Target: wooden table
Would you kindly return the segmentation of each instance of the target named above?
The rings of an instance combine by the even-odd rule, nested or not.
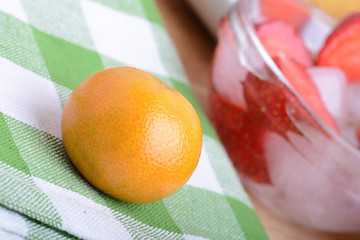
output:
[[[211,36],[206,30],[199,20],[187,5],[184,0],[155,0],[163,17],[171,37],[174,42],[184,66],[187,75],[190,81],[196,95],[206,113],[208,109],[207,97],[210,75],[210,70],[213,52],[216,44],[215,40]],[[360,239],[360,234],[335,234],[316,231],[302,227],[279,218],[253,197],[249,194],[253,204],[271,240],[351,240]]]

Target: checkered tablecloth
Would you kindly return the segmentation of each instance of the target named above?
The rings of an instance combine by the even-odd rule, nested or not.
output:
[[[0,0],[0,239],[155,239],[268,239],[233,168],[206,117],[202,111],[188,83],[177,54],[154,2],[150,0]],[[140,68],[158,77],[181,92],[193,104],[199,115],[203,126],[204,141],[200,162],[195,172],[186,185],[173,195],[161,201],[148,204],[132,204],[113,199],[89,185],[73,166],[64,149],[60,128],[62,109],[71,91],[86,77],[102,69],[124,65]]]

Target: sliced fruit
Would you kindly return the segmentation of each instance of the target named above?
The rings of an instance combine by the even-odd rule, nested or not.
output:
[[[290,95],[290,91],[285,87],[285,85],[278,81],[277,83],[262,80],[251,74],[249,74],[247,80],[244,84],[244,88],[245,98],[247,102],[249,111],[252,114],[256,114],[262,116],[257,119],[267,126],[270,130],[278,133],[285,137],[287,131],[293,131],[298,132],[297,129],[289,118],[286,112],[286,103],[292,104],[292,103],[296,104],[295,98]]]
[[[349,82],[355,81],[356,79],[360,79],[360,16],[360,12],[352,15],[348,17],[336,27],[332,33],[328,37],[323,47],[319,53],[317,61],[317,65],[322,66],[330,66],[337,67],[343,70],[346,74]]]
[[[308,67],[313,65],[312,59],[310,54],[306,48],[304,43],[299,36],[290,25],[282,21],[277,20],[273,20],[259,25],[256,28],[257,35],[265,49],[271,57],[275,57],[281,55],[286,55],[293,59],[304,66]]]
[[[287,131],[290,131],[299,132],[289,117],[286,108],[287,105],[293,109],[296,114],[297,118],[302,118],[314,124],[315,123],[306,112],[299,102],[286,86],[279,81],[275,82],[265,81],[260,79],[253,75],[249,74],[248,79],[244,84],[244,88],[245,98],[247,102],[249,111],[254,112],[261,112],[262,116],[262,121],[266,123],[269,129],[278,133],[285,137]],[[283,56],[279,58],[275,58],[275,61],[287,79],[293,87],[314,112],[330,126],[337,131],[339,131],[335,123],[326,109],[322,101],[319,93],[316,87],[303,67],[286,56]]]
[[[211,112],[210,111],[211,119],[226,150],[236,169],[244,176],[251,179],[256,182],[270,184],[271,182],[268,173],[267,165],[263,155],[263,134],[267,131],[265,127],[262,123],[261,119],[257,119],[261,115],[246,112],[230,102],[222,98],[218,93],[215,92],[211,94],[210,102]]]
[[[321,96],[316,86],[308,74],[305,68],[286,56],[281,56],[274,59],[279,68],[294,89],[314,112],[331,127],[338,132],[338,128],[335,123],[331,116],[328,112],[321,98]]]
[[[268,20],[272,20],[276,19],[281,20],[287,23],[296,29],[300,29],[307,21],[309,18],[309,14],[307,8],[302,4],[298,1],[290,0],[260,0],[260,9],[262,16]]]

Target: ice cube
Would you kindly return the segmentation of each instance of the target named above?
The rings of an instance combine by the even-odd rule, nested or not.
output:
[[[349,83],[346,90],[346,101],[347,119],[347,123],[357,128],[360,126],[360,81],[354,81],[350,83]]]
[[[345,122],[338,125],[341,135],[349,144],[356,148],[358,147],[359,143],[356,132],[356,126],[355,126],[348,122]]]
[[[340,184],[332,180],[332,177],[340,176],[342,172],[338,172],[336,165],[332,162],[328,162],[325,158],[321,158],[321,152],[317,151],[314,145],[301,135],[291,132],[288,135],[290,142],[278,134],[272,132],[268,132],[264,142],[264,154],[268,164],[272,185],[257,184],[245,179],[244,183],[257,197],[261,199],[268,205],[282,215],[306,226],[315,227],[319,229],[338,231],[353,231],[357,229],[360,221],[360,216],[357,211],[360,207],[359,196],[353,194],[346,189]],[[317,159],[307,159],[310,158],[314,157]]]
[[[336,25],[336,22],[332,19],[324,16],[323,15],[321,20],[317,17],[311,17],[300,31],[300,35],[304,41],[305,44],[307,48],[311,53],[316,54],[317,54],[322,47],[326,39],[331,32],[332,31],[332,27]]]
[[[221,27],[221,38],[217,47],[213,64],[212,75],[212,82],[215,90],[223,97],[241,108],[246,109],[246,103],[243,92],[243,87],[241,81],[244,81],[246,79],[248,71],[240,64],[239,59],[237,54],[236,43],[234,36],[231,32],[230,28],[227,22],[222,22]]]
[[[346,94],[346,87],[347,81],[346,76],[343,71],[337,68],[331,67],[309,67],[307,71],[310,76],[315,84],[326,107],[328,111],[338,123],[342,122],[344,120],[346,111],[345,105],[346,101],[345,92]]]

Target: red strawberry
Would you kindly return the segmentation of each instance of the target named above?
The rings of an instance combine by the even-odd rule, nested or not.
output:
[[[355,13],[347,18],[337,26],[334,30],[328,37],[323,47],[319,53],[317,61],[317,65],[324,66],[332,66],[341,68],[346,74],[349,82],[351,82],[357,79],[360,79],[360,13]]]
[[[287,23],[296,29],[300,29],[307,21],[309,18],[309,14],[307,8],[302,4],[298,1],[290,0],[260,0],[260,10],[262,15],[268,20],[274,20],[276,19],[281,20]]]
[[[267,165],[263,155],[263,136],[266,130],[260,119],[256,119],[259,115],[254,115],[246,112],[223,98],[215,92],[211,94],[210,102],[211,110],[210,115],[218,135],[235,167],[242,175],[247,177],[258,183],[270,183],[270,179],[268,173]]]
[[[262,80],[251,74],[249,74],[248,79],[244,83],[244,89],[245,97],[248,107],[250,114],[256,115],[260,115],[259,120],[264,124],[271,130],[276,132],[286,137],[286,131],[293,131],[297,132],[297,129],[289,118],[286,112],[286,103],[293,104],[291,103],[296,103],[294,97],[290,95],[290,91],[285,87],[286,86],[279,81],[275,82],[277,83]]]
[[[268,53],[271,57],[275,57],[281,55],[286,55],[295,60],[304,66],[312,66],[313,64],[311,56],[305,46],[303,41],[290,25],[282,21],[275,20],[261,24],[256,27],[257,36]]]
[[[287,114],[286,105],[290,106],[294,111],[297,118],[300,117],[315,124],[305,110],[300,104],[295,97],[285,85],[279,81],[274,82],[266,81],[259,79],[253,75],[249,75],[247,80],[244,84],[244,92],[249,111],[263,114],[261,120],[266,123],[270,130],[274,131],[286,137],[286,131],[292,131],[299,132]],[[304,68],[291,59],[285,56],[275,58],[275,61],[282,72],[293,87],[314,112],[328,124],[337,131],[339,130],[326,109],[321,99],[319,92]]]
[[[275,59],[275,61],[281,71],[294,89],[314,112],[331,127],[338,132],[339,130],[331,116],[328,112],[323,102],[322,101],[321,96],[317,89],[315,85],[308,74],[305,68],[286,56],[281,56]]]

